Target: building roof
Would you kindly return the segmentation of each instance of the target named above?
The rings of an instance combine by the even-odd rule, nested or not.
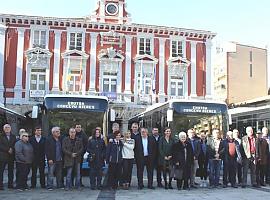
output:
[[[173,35],[184,36],[196,39],[213,39],[217,34],[210,31],[191,29],[176,27],[160,26],[154,25],[138,24],[134,23],[128,24],[115,24],[95,22],[91,21],[89,17],[69,18],[48,17],[38,16],[19,15],[9,14],[0,14],[0,22],[11,25],[14,24],[21,24],[22,26],[37,25],[44,25],[56,27],[60,27],[64,29],[67,27],[72,27],[93,29],[97,29],[104,30],[104,32],[112,30],[119,31],[131,32],[151,33],[163,35]]]

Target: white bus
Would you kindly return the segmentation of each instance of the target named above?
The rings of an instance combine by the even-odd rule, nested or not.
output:
[[[181,131],[186,131],[191,128],[195,129],[198,134],[202,131],[211,133],[214,128],[218,129],[225,134],[228,130],[229,125],[228,110],[226,103],[207,100],[188,100],[180,99],[178,100],[169,100],[168,102],[156,104],[150,107],[140,114],[134,117],[129,120],[129,126],[134,122],[139,123],[140,127],[145,127],[149,129],[149,130],[155,127],[159,128],[160,132],[163,133],[165,127],[170,127],[173,134],[177,134]]]

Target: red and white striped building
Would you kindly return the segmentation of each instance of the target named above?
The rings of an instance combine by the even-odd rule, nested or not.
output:
[[[131,23],[130,15],[126,10],[126,0],[98,0],[96,9],[92,15],[82,18],[58,18],[35,16],[0,14],[0,101],[15,105],[30,105],[41,100],[44,95],[50,93],[66,94],[71,93],[105,95],[116,103],[130,102],[135,104],[150,104],[156,102],[163,102],[169,98],[211,97],[211,40],[215,37],[214,33],[207,31],[170,27]]]

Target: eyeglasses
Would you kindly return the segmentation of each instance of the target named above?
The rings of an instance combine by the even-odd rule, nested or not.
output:
[[[27,135],[23,135],[23,137],[30,137]]]

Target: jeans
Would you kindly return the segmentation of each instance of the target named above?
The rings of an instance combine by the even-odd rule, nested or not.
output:
[[[75,187],[78,188],[80,187],[80,163],[76,163],[71,167],[67,167],[66,185],[67,186],[65,187],[70,189],[72,186],[72,173],[74,170],[75,174]]]
[[[31,181],[31,185],[34,189],[36,187],[37,179],[37,170],[39,170],[40,178],[40,184],[43,189],[45,186],[45,164],[42,160],[41,162],[33,163],[32,166],[32,174]]]
[[[92,168],[90,167],[89,175],[90,179],[90,184],[91,188],[94,188],[94,190],[97,186],[98,188],[101,187],[102,175],[102,168],[98,168],[100,169],[96,168],[92,167]]]
[[[55,161],[57,162],[52,163],[54,164],[48,165],[48,169],[47,186],[49,188],[53,188],[54,177],[54,173],[56,176],[57,188],[59,188],[63,187],[62,180],[62,161]]]
[[[221,160],[210,159],[209,162],[210,173],[209,176],[210,185],[213,186],[218,186],[219,184],[220,172],[221,164]]]
[[[28,173],[29,175],[30,169],[31,164],[19,163],[17,161],[16,166],[17,171],[16,176],[16,188],[19,189],[24,189],[28,188],[27,183]]]
[[[4,162],[0,161],[0,188],[3,188],[3,176],[6,165],[8,165],[8,185],[9,187],[13,186],[14,174],[14,161],[8,162]]]
[[[123,178],[122,176],[123,183],[128,184],[132,183],[131,182],[132,172],[133,164],[133,160],[135,159],[123,159]]]

